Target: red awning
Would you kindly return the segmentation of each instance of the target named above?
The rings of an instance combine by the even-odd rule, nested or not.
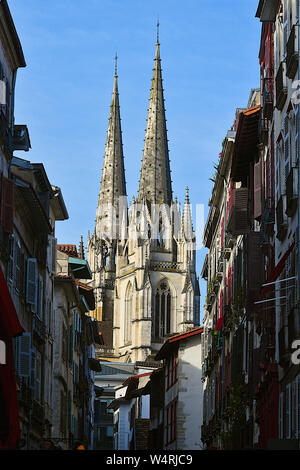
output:
[[[224,315],[220,316],[222,317],[219,317],[218,321],[217,319],[216,331],[220,331],[221,330],[224,318]]]
[[[15,365],[12,338],[23,333],[23,329],[20,323],[3,273],[0,266],[0,338],[5,342],[5,364],[0,364],[0,409],[6,410],[2,419],[0,429],[0,449],[14,449],[18,448],[18,442],[20,438],[20,431],[17,394],[17,387],[15,373]]]
[[[285,266],[285,263],[288,257],[294,248],[295,244],[295,242],[292,243],[292,244],[283,256],[271,273],[268,278],[265,284],[269,284],[270,283],[275,282],[283,270]],[[266,294],[271,290],[274,285],[275,284],[271,284],[262,288],[262,294]]]
[[[11,297],[4,275],[0,265],[0,335],[3,339],[7,338],[11,338],[20,335],[24,331],[19,321],[18,316]]]

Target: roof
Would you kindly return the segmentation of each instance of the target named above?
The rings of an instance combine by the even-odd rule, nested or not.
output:
[[[26,67],[26,64],[21,44],[19,37],[16,30],[15,26],[8,4],[6,0],[0,0],[0,6],[3,10],[4,15],[0,15],[0,22],[2,22],[2,16],[7,24],[6,34],[8,30],[8,32],[11,37],[15,52],[15,59],[17,67]],[[1,29],[4,33],[4,29],[2,26]]]
[[[57,250],[61,252],[65,253],[70,256],[72,257],[76,257],[78,256],[77,252],[77,248],[76,245],[66,244],[58,244],[57,246]]]
[[[177,347],[178,343],[183,340],[187,340],[189,338],[200,334],[203,333],[203,326],[199,327],[193,328],[187,331],[173,336],[167,339],[161,348],[158,352],[156,356],[157,360],[165,358],[170,352],[174,350],[175,347]]]

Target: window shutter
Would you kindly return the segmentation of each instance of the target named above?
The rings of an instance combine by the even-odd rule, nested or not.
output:
[[[224,217],[222,218],[221,227],[221,247],[223,250],[224,244]]]
[[[10,283],[11,285],[13,281],[14,271],[14,256],[15,244],[15,240],[14,235],[11,235],[9,238],[9,259],[7,269],[7,278]]]
[[[71,368],[73,364],[73,357],[74,339],[74,332],[73,325],[71,325],[69,331],[69,363]]]
[[[52,238],[52,274],[56,274],[56,268],[57,250],[57,242],[56,238]]]
[[[21,266],[21,250],[19,242],[16,240],[15,239],[15,244],[14,263],[14,273],[15,287],[18,292],[20,292],[21,284],[21,278],[20,274]]]
[[[261,216],[262,214],[262,168],[261,159],[259,162],[254,165],[254,217],[255,219]]]
[[[1,200],[1,224],[4,232],[9,233],[13,233],[14,209],[14,181],[3,176],[2,175]]]
[[[27,302],[30,304],[34,307],[36,307],[37,297],[37,263],[35,258],[29,258],[27,262],[27,277],[26,298]]]
[[[283,394],[281,391],[279,399],[279,438],[282,439],[283,439]]]
[[[31,365],[31,333],[24,333],[16,339],[17,363],[17,370],[18,376],[24,378],[29,379],[30,375]]]
[[[43,308],[43,280],[41,275],[38,275],[38,284],[37,309],[37,315],[40,319],[42,318]]]
[[[32,348],[31,351],[31,387],[34,391],[36,387],[36,352],[34,348]]]
[[[290,128],[289,119],[287,115],[284,120],[284,178],[283,185],[284,191],[283,189],[283,194],[285,194],[286,190],[286,184],[290,169],[290,141],[289,143],[290,135]]]

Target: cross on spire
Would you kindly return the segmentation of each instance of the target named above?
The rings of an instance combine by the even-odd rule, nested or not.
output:
[[[118,58],[117,53],[116,51],[115,60],[115,76],[117,76],[117,62]]]
[[[159,25],[160,27],[159,19],[157,19],[157,44],[159,44]]]

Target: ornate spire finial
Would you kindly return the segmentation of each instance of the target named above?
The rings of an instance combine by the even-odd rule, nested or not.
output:
[[[159,28],[160,24],[159,21],[159,17],[157,20],[157,43],[155,43],[159,45]]]
[[[115,60],[115,76],[117,77],[118,76],[117,73],[117,62],[118,58],[117,53],[116,51]]]
[[[84,253],[84,246],[83,241],[83,237],[81,234],[81,238],[79,246],[79,251],[78,255],[80,259],[84,259],[85,258]]]

